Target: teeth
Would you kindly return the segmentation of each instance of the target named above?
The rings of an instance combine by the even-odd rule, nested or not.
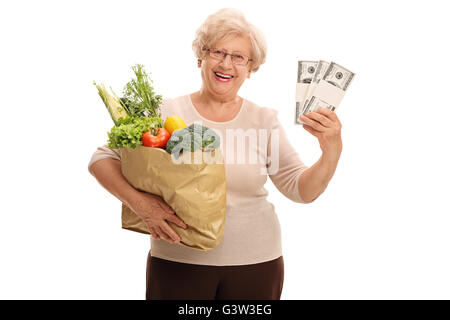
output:
[[[227,78],[227,79],[231,79],[232,77],[233,76],[226,75],[216,72],[214,73],[220,77]]]

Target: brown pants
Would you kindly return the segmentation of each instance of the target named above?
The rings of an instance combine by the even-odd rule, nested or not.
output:
[[[237,300],[241,299],[270,300],[280,300],[284,278],[284,262],[282,256],[274,260],[257,264],[233,266],[220,266],[200,265],[175,262],[154,257],[149,253],[147,263],[147,273],[146,300],[172,299],[181,300],[208,300],[219,299]]]

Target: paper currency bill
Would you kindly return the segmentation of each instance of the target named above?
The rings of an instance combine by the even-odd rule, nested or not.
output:
[[[313,61],[299,60],[298,63],[298,68],[297,83],[301,83],[310,84],[316,71],[317,66],[319,61]],[[295,123],[300,124],[299,117],[301,113],[301,109],[304,104],[304,96],[297,93],[296,97],[299,97],[300,101],[296,101],[295,119]]]
[[[341,66],[334,62],[331,62],[321,78],[322,80],[327,82],[339,88],[345,92],[354,78],[354,73],[347,69]],[[302,114],[314,111],[321,107],[327,108],[333,111],[335,110],[337,106],[333,106],[326,102],[314,96],[314,92],[312,92],[311,96],[308,100],[306,106],[302,110]],[[313,82],[317,80],[316,78],[313,78]]]
[[[319,60],[316,70],[313,76],[313,78],[307,92],[305,96],[305,99],[302,106],[301,107],[300,114],[304,114],[305,110],[314,91],[315,87],[321,79],[322,79],[330,64],[331,63],[323,60]]]
[[[327,69],[323,77],[324,80],[336,86],[345,91],[346,91],[348,87],[353,79],[354,75],[354,73],[347,69],[341,66],[336,63],[332,62]]]

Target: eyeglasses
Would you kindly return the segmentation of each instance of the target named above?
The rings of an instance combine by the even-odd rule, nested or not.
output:
[[[253,61],[254,60],[245,55],[239,54],[233,54],[227,53],[219,49],[213,48],[204,48],[201,50],[206,51],[208,51],[211,58],[218,60],[222,60],[226,59],[226,57],[228,54],[231,58],[232,63],[236,65],[245,66],[247,65],[249,61]]]

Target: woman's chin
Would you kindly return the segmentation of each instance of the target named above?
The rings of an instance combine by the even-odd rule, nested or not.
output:
[[[215,94],[220,95],[224,95],[232,93],[232,88],[228,88],[224,86],[216,85],[215,84],[212,88],[212,90]]]

